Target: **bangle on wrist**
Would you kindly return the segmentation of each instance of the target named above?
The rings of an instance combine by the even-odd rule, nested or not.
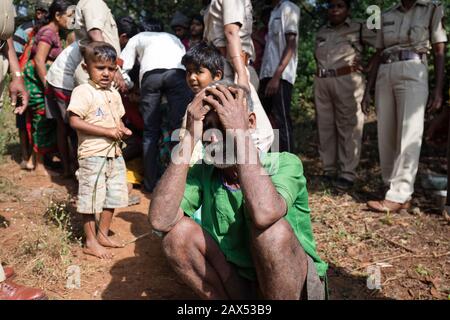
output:
[[[23,77],[23,73],[19,71],[15,71],[17,72],[13,72],[12,75],[13,77],[17,78],[21,78]]]

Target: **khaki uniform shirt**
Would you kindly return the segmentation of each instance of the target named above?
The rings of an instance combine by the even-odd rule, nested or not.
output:
[[[89,83],[80,85],[73,90],[68,110],[79,116],[83,120],[91,124],[107,128],[115,128],[119,127],[121,118],[125,115],[125,110],[119,92],[113,88],[109,89],[102,89],[90,81]],[[121,150],[119,146],[111,148],[113,140],[106,137],[92,136],[81,132],[77,132],[79,140],[78,151],[78,158],[81,159],[89,157],[113,157],[121,155]]]
[[[447,42],[447,37],[443,22],[444,15],[444,7],[440,4],[434,1],[426,0],[417,0],[411,9],[406,11],[401,2],[392,8],[382,14],[382,26],[377,35],[376,49],[384,49],[384,53],[388,54],[402,50],[411,50],[421,53],[427,53],[431,48],[431,44]]]
[[[12,0],[1,0],[0,3],[0,40],[6,40],[13,36],[15,27],[14,20],[16,16],[16,12]]]
[[[337,69],[342,67],[351,65],[355,61],[361,61],[361,56],[365,45],[375,46],[376,38],[376,32],[368,29],[366,23],[354,21],[348,18],[341,26],[334,26],[328,24],[320,28],[316,36],[315,47],[315,56],[318,68],[323,69]]]
[[[294,34],[297,36],[296,40],[298,41],[298,34],[300,15],[300,8],[291,1],[283,0],[274,8],[271,14],[263,59],[261,68],[260,77],[261,79],[268,78],[272,78],[280,63],[284,51],[286,47],[286,34]],[[292,84],[295,84],[298,61],[298,50],[295,50],[294,56],[292,57],[282,75],[282,79],[287,81]]]
[[[217,47],[226,47],[227,43],[224,32],[224,26],[230,24],[237,23],[241,25],[239,33],[240,34],[242,49],[254,59],[255,55],[252,38],[251,39],[253,20],[252,5],[250,0],[212,0],[205,13],[204,19],[205,25],[205,38],[207,42],[212,43]]]
[[[104,37],[104,41],[112,45],[116,50],[119,56],[121,51],[120,47],[119,36],[117,26],[111,11],[103,0],[80,0],[77,5],[75,16],[75,29],[76,37],[80,44],[85,44],[89,42],[88,32],[94,29],[99,29]]]

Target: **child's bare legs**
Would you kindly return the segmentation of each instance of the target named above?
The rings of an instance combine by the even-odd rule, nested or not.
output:
[[[83,216],[84,230],[86,238],[85,248],[83,249],[83,253],[95,256],[101,259],[110,259],[114,256],[106,248],[99,243],[97,239],[96,231],[95,214],[84,214]]]
[[[110,227],[112,220],[113,215],[114,213],[114,209],[104,209],[103,213],[101,215],[98,232],[97,233],[97,239],[98,243],[105,247],[116,248],[120,248],[124,245],[111,239],[108,234],[109,234]]]

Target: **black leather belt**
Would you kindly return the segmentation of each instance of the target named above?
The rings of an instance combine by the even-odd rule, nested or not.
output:
[[[382,56],[382,58],[381,63],[386,64],[388,64],[401,61],[418,60],[422,61],[427,58],[425,53],[417,53],[413,51],[409,50],[402,50],[394,53],[387,54]]]

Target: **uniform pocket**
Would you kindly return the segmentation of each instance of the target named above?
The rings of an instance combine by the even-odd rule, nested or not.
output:
[[[384,21],[382,28],[382,31],[385,44],[391,44],[396,42],[398,37],[398,33],[395,21]]]
[[[429,29],[427,26],[419,25],[413,25],[415,26],[411,26],[411,28],[409,32],[409,39],[412,44],[429,40]]]

